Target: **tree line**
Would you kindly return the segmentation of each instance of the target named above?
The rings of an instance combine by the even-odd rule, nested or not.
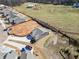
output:
[[[71,4],[77,2],[79,2],[79,0],[0,0],[0,3],[8,5],[12,5],[10,6],[15,5],[20,5],[21,3],[30,2],[41,3],[45,3],[58,4]]]

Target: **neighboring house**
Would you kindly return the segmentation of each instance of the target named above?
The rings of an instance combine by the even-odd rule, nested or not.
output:
[[[30,19],[31,18],[27,17],[24,15],[20,13],[17,14],[16,11],[13,10],[12,12],[11,8],[7,7],[6,8],[2,8],[2,9],[1,11],[0,9],[0,13],[2,13],[2,15],[5,19],[5,23],[8,24],[17,24],[25,21]],[[1,7],[5,6],[3,5],[1,5]],[[9,11],[9,9],[10,9],[10,10]]]
[[[0,11],[3,15],[4,16],[6,17],[7,15],[11,15],[12,11],[10,11],[10,7],[6,6],[1,4],[0,7]]]
[[[0,12],[2,12],[4,16],[10,15],[13,14],[12,10],[10,10],[11,8],[7,6],[1,4],[0,7]]]
[[[12,24],[18,24],[25,21],[25,19],[21,19],[21,18],[16,16],[16,17],[8,19],[10,20],[8,21]]]
[[[29,42],[33,43],[40,39],[44,38],[45,36],[49,35],[49,31],[50,32],[48,29],[41,27],[39,27],[35,29],[26,37],[30,40],[32,40]]]
[[[14,12],[10,11],[5,11],[4,14],[5,17],[6,15],[6,19],[5,20],[9,22],[7,23],[16,24],[17,24],[25,21],[26,19],[21,16],[21,17],[16,15]]]
[[[5,17],[9,15],[10,15],[11,11],[7,9],[3,9],[2,12],[3,12],[3,16],[5,16]]]
[[[0,9],[5,9],[7,7],[5,5],[1,4],[0,7]]]
[[[9,10],[5,10],[4,9],[3,14],[5,17],[10,14],[10,11]]]

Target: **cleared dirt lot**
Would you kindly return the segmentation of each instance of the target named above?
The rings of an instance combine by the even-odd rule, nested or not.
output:
[[[30,20],[23,23],[19,24],[17,24],[15,25],[10,27],[8,32],[10,33],[8,34],[20,36],[25,36],[32,32],[32,30],[33,30],[38,27],[41,26],[35,22],[36,21]]]

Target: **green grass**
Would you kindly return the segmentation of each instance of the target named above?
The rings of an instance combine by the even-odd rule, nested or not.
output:
[[[27,7],[23,4],[20,6],[18,6],[14,7],[14,8],[23,13],[27,15],[29,15],[33,17],[37,18],[46,22],[53,26],[57,27],[59,29],[66,31],[75,32],[79,33],[79,9],[73,8],[70,6],[59,5],[45,4],[39,4],[41,8],[39,10],[35,10],[32,8],[25,8]],[[75,37],[77,37],[79,38],[78,34],[77,36],[76,35],[75,35]],[[72,35],[71,34],[71,36],[72,36]]]

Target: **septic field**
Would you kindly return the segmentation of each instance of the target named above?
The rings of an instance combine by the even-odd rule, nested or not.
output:
[[[78,21],[79,17],[79,9],[73,8],[72,7],[72,6],[57,5],[47,4],[39,4],[36,8],[38,9],[35,9],[35,7],[33,8],[26,8],[26,6],[27,5],[23,4],[22,5],[14,7],[14,8],[23,13],[27,15],[29,15],[33,17],[37,18],[43,21],[48,23],[53,26],[63,31],[70,32],[69,34],[68,32],[67,34],[71,36],[75,35],[74,36],[75,38],[79,38],[78,36],[79,34],[78,35],[79,31],[79,19]],[[70,34],[71,33],[72,33],[72,35]]]

